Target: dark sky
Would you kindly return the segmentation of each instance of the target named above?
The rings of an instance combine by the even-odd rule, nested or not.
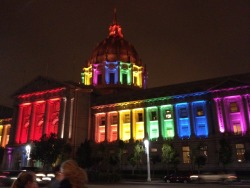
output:
[[[0,0],[0,105],[12,106],[11,95],[18,89],[40,75],[47,76],[60,81],[70,81],[81,82],[81,71],[95,46],[108,36],[108,28],[113,19],[113,8],[117,8],[118,23],[122,26],[124,38],[133,44],[149,73],[148,87],[152,87],[205,79],[234,74],[250,72],[250,0]]]

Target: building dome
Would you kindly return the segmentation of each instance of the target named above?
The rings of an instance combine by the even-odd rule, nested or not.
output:
[[[114,18],[113,22],[110,26],[109,29],[109,33],[108,37],[99,43],[92,52],[92,53],[89,60],[88,59],[88,64],[96,64],[101,63],[106,61],[111,62],[119,61],[120,62],[132,62],[136,65],[137,65],[141,66],[142,64],[140,60],[136,50],[135,50],[134,46],[124,39],[121,26],[117,23],[116,16],[116,14],[114,14]]]
[[[85,85],[91,85],[95,88],[102,89],[110,89],[114,90],[122,88],[137,89],[141,89],[146,87],[146,81],[147,77],[146,68],[142,64],[136,51],[133,45],[126,41],[123,37],[122,30],[121,26],[117,23],[116,14],[115,10],[113,23],[109,27],[109,33],[108,37],[101,42],[96,46],[87,62],[87,66],[83,68],[83,72],[81,73],[82,79],[82,83]]]

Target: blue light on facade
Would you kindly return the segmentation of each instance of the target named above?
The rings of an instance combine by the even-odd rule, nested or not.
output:
[[[180,138],[189,138],[191,134],[190,122],[190,118],[189,111],[188,103],[179,103],[175,105],[176,113],[176,118],[178,134]]]
[[[197,137],[207,137],[208,135],[208,125],[207,114],[206,105],[206,101],[194,101],[196,102],[192,102],[193,121],[194,123],[194,132]]]

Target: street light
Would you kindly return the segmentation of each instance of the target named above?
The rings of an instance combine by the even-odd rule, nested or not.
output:
[[[148,178],[147,176],[147,181],[151,181],[150,172],[150,167],[149,152],[149,142],[146,138],[146,140],[144,140],[144,144],[146,149],[147,159],[147,172]]]
[[[26,148],[27,162],[27,166],[29,166],[29,160],[31,159],[30,156],[31,150],[31,146],[30,145],[26,145],[25,150]]]

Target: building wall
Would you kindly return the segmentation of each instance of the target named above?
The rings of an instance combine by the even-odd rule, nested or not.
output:
[[[233,163],[228,165],[229,168],[237,170],[236,168],[247,169],[250,165],[241,165],[244,161],[244,151],[249,148],[249,144],[248,139],[250,130],[249,121],[250,114],[249,111],[249,88],[241,87],[232,90],[232,92],[226,92],[223,90],[200,93],[191,93],[180,96],[168,96],[161,98],[133,101],[127,101],[123,103],[101,105],[92,107],[92,114],[94,126],[94,134],[92,138],[96,143],[106,142],[111,143],[120,139],[128,143],[143,140],[147,138],[151,140],[152,147],[157,147],[151,150],[157,151],[156,154],[161,155],[161,147],[165,140],[171,140],[180,155],[181,163],[182,168],[189,170],[193,168],[191,162],[186,162],[183,155],[183,148],[191,150],[198,147],[200,143],[205,146],[207,159],[206,165],[206,169],[220,169],[223,167],[219,163],[219,159],[220,139],[225,138],[231,146],[233,154]],[[119,130],[116,139],[110,138],[110,134],[105,132],[114,127]],[[119,117],[119,121],[113,124],[108,120],[111,113]]]

